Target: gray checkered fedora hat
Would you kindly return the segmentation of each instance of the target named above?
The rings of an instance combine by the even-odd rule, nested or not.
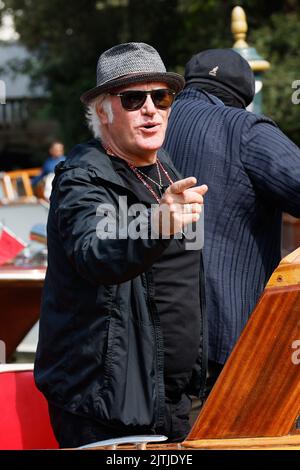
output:
[[[83,103],[87,104],[99,95],[111,90],[128,84],[157,81],[167,83],[168,86],[177,93],[181,91],[185,83],[184,79],[181,75],[171,72],[167,72],[163,62],[157,51],[151,46],[147,44],[131,42],[122,44],[115,46],[101,54],[98,60],[97,69],[97,82],[95,87],[83,93],[80,98]]]

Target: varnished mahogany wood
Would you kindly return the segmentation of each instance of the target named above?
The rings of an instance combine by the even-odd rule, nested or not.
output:
[[[181,449],[206,450],[300,450],[300,436],[294,435],[288,435],[290,436],[272,437],[240,438],[232,439],[202,439],[183,443]]]
[[[286,436],[295,433],[296,442],[300,449],[300,435],[295,429],[295,424],[300,412],[300,348],[294,347],[300,339],[300,249],[298,249],[283,260],[273,274],[260,299],[207,401],[201,411],[184,445],[188,447],[201,445],[202,440],[213,439],[213,445],[217,444],[217,439],[256,437]]]

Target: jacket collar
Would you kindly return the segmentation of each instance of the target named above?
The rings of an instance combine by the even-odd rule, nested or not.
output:
[[[200,85],[195,84],[191,84],[191,85],[186,86],[184,90],[178,95],[178,100],[183,99],[198,99],[214,105],[218,105],[225,106],[223,102],[218,98],[202,89]]]
[[[86,170],[103,180],[125,187],[122,179],[114,169],[111,159],[106,153],[99,140],[97,139],[92,139],[86,143],[77,145],[73,148],[68,156],[66,161],[56,167],[55,173],[59,174],[67,170],[72,169],[81,168]],[[158,152],[158,156],[161,162],[172,168],[172,169],[179,178],[179,175],[172,163],[167,153],[162,148]]]

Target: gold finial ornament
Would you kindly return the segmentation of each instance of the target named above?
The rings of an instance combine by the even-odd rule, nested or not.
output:
[[[249,46],[245,40],[248,28],[245,11],[241,6],[237,6],[233,8],[231,18],[231,30],[234,37],[235,41],[233,48],[244,48]]]
[[[233,8],[231,16],[231,30],[235,41],[233,47],[236,51],[240,53],[249,63],[254,73],[255,72],[264,72],[270,68],[270,63],[262,58],[257,52],[255,48],[249,46],[245,39],[248,28],[246,16],[244,9],[239,6]]]

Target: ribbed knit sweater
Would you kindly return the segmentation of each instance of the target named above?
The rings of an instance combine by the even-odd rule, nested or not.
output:
[[[300,149],[288,139],[270,119],[242,110],[225,106],[211,95],[205,94],[193,88],[188,88],[181,93],[172,108],[165,145],[177,169],[185,176],[196,176],[199,184],[207,184],[209,189],[205,199],[205,241],[203,251],[206,280],[207,313],[209,324],[209,358],[220,363],[225,362],[240,335],[268,280],[281,258],[281,220],[282,210],[300,218]]]

